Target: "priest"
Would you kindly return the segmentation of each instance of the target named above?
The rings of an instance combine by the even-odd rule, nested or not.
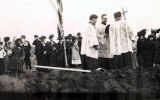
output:
[[[99,45],[98,40],[96,34],[96,29],[95,25],[97,21],[98,17],[97,15],[93,14],[89,17],[90,20],[86,27],[82,42],[81,53],[83,56],[82,55],[82,60],[83,66],[82,64],[82,69],[86,69],[91,70],[97,69],[98,65],[98,47]]]
[[[130,27],[127,23],[126,21],[122,20],[122,17],[121,12],[116,12],[114,15],[114,17],[115,21],[111,24],[109,30],[110,46],[110,52],[113,56],[114,54],[114,60],[115,66],[119,69],[125,67],[132,67],[133,63],[132,65],[132,51],[133,53],[132,46],[132,42],[134,42],[134,38],[133,33]]]
[[[97,26],[96,28],[97,32],[97,37],[99,42],[99,46],[100,48],[98,53],[98,57],[99,67],[101,67],[107,70],[108,69],[112,68],[113,66],[112,67],[113,55],[108,51],[110,51],[109,36],[108,32],[109,33],[108,31],[107,33],[107,28],[108,30],[110,25],[107,25],[107,16],[106,14],[102,14],[101,18],[102,22],[98,25]]]

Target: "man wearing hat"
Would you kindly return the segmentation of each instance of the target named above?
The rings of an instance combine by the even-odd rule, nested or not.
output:
[[[47,62],[49,66],[51,66],[55,67],[56,65],[57,60],[56,59],[56,55],[57,57],[56,52],[56,42],[52,39],[54,39],[54,35],[52,33],[49,37],[49,40],[51,40],[46,43],[47,55]]]
[[[61,37],[57,39],[60,41],[58,42],[56,47],[57,49],[57,67],[65,67],[65,62],[64,49],[64,45],[62,40],[64,39]]]
[[[67,56],[68,66],[71,67],[71,63],[72,49],[72,37],[74,36],[69,35],[65,37],[66,43],[66,52]]]
[[[77,35],[78,42],[79,50],[79,54],[81,51],[81,47],[82,41],[82,37],[80,32],[78,32]]]
[[[111,24],[110,25],[109,31],[110,45],[110,52],[113,56],[114,55],[115,62],[113,63],[115,63],[115,67],[119,68],[117,69],[124,67],[134,67],[132,63],[132,51],[133,53],[132,46],[132,41],[134,41],[134,37],[135,38],[132,31],[130,27],[126,22],[127,21],[122,20],[122,16],[121,12],[116,12],[114,15],[115,22],[114,22]]]
[[[32,45],[37,46],[38,45],[40,41],[38,37],[38,35],[34,35],[34,40],[32,44]]]
[[[146,30],[144,29],[140,31],[137,33],[138,38],[137,43],[137,57],[138,65],[144,67],[145,65],[145,61],[146,49],[146,45],[147,39],[145,38]]]
[[[37,51],[37,65],[46,66],[47,65],[46,56],[47,51],[46,50],[46,45],[45,41],[46,37],[45,36],[41,36],[40,39],[40,43],[38,44]]]
[[[34,53],[36,57],[37,59],[38,51],[37,49],[40,42],[38,35],[34,35],[34,40],[32,44],[35,48],[35,49]]]
[[[153,30],[151,31],[151,35],[148,36],[147,41],[145,45],[146,45],[145,51],[146,51],[145,60],[146,64],[145,62],[144,68],[149,68],[153,67],[153,62],[155,54],[156,48],[156,32],[157,31]]]

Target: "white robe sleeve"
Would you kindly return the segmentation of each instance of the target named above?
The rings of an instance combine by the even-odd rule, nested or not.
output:
[[[89,47],[93,47],[95,45],[99,45],[96,33],[96,29],[95,31],[94,27],[90,27],[87,32],[88,33],[88,37]]]

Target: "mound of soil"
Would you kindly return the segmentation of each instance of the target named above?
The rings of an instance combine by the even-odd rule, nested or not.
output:
[[[115,70],[97,71],[93,71],[90,73],[71,72],[67,71],[60,71],[54,70],[49,73],[38,72],[28,73],[23,74],[20,78],[15,78],[10,76],[4,75],[0,76],[0,91],[13,92],[38,93],[36,92],[49,93],[127,93],[131,94],[133,93],[137,93],[147,98],[152,97],[157,95],[154,95],[160,93],[160,68],[156,67],[148,69],[144,69],[140,67],[139,67],[135,69],[130,68],[126,68],[119,70]]]
[[[45,73],[36,73],[35,77],[33,77],[27,80],[25,85],[29,92],[40,92],[67,93],[116,93],[141,93],[148,94],[148,95],[156,93],[160,93],[160,68],[156,67],[154,68],[148,69],[138,68],[136,69],[126,68],[119,70],[98,71],[94,71],[90,73],[69,72],[65,71],[59,71],[55,70],[47,74]]]
[[[22,92],[20,93],[25,92],[27,92],[25,88],[26,86],[25,87],[26,83],[25,85],[25,80],[21,80],[17,78],[6,75],[2,75],[1,77],[0,75],[0,92]]]

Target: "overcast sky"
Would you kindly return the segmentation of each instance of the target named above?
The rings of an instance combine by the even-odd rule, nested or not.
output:
[[[122,6],[125,10],[129,11],[126,14],[127,21],[129,22],[132,28],[135,33],[139,30],[143,28],[160,28],[160,1],[158,0],[62,0],[64,9],[64,14],[63,12],[64,20],[64,28],[65,34],[75,34],[78,32],[83,32],[83,29],[85,25],[88,21],[89,19],[89,15],[93,13],[98,15],[99,17],[98,23],[100,22],[100,18],[101,14],[106,13],[108,16],[108,23],[111,23],[113,20],[113,16],[114,12],[122,10]],[[2,38],[5,36],[9,36],[11,37],[16,36],[20,37],[23,33],[24,34],[26,35],[28,40],[32,41],[33,39],[34,34],[45,35],[48,37],[48,35],[52,33],[56,35],[57,37],[56,31],[57,17],[55,12],[48,0],[0,0],[0,34]]]

